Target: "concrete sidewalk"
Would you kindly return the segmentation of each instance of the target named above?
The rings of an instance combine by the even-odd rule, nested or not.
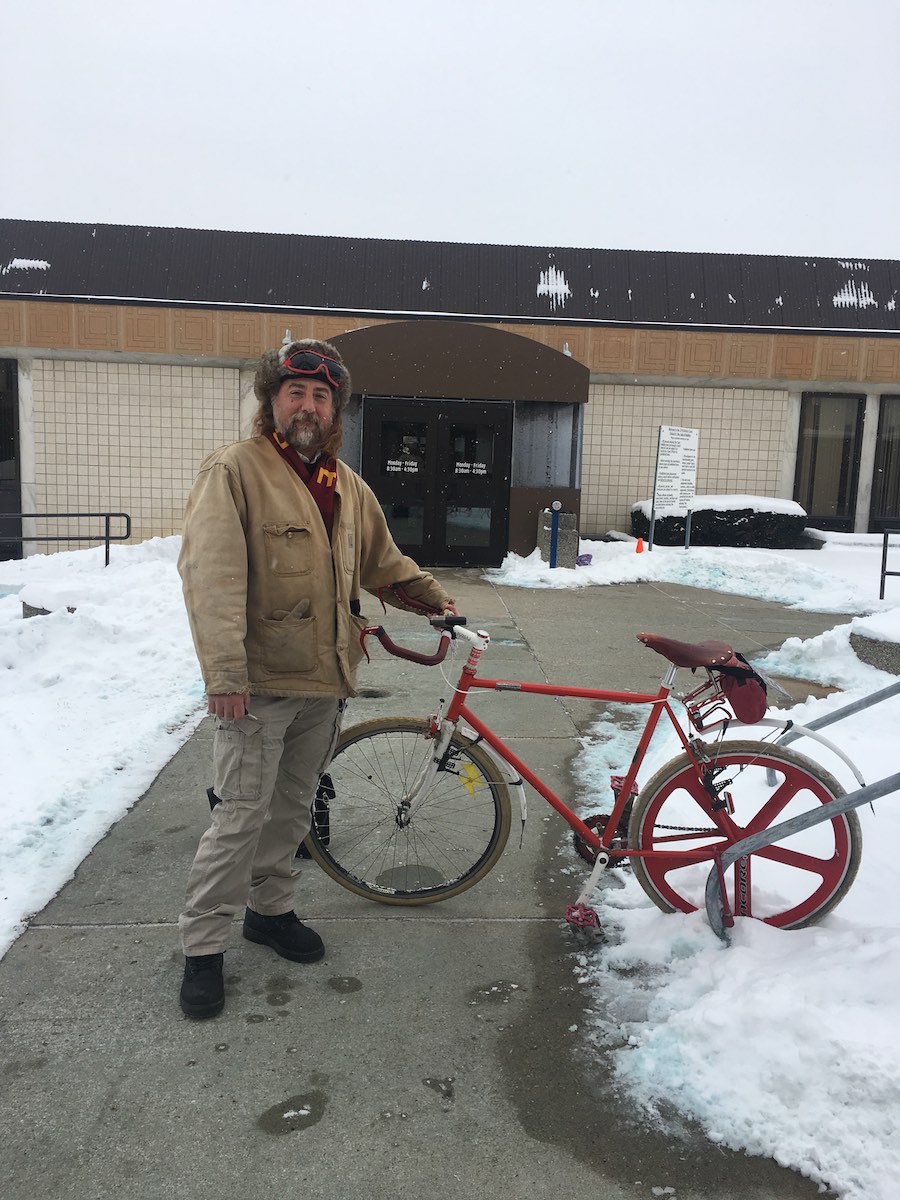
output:
[[[215,1020],[194,1023],[181,1015],[177,998],[182,966],[176,924],[189,863],[206,822],[211,730],[206,720],[131,812],[103,840],[0,963],[0,1068],[5,1136],[0,1139],[0,1192],[5,1200],[133,1200],[308,1197],[414,1200],[425,1194],[538,1200],[652,1197],[654,1188],[671,1188],[677,1200],[786,1200],[819,1195],[815,1186],[773,1164],[723,1151],[689,1130],[675,1140],[646,1127],[610,1093],[605,1062],[589,1054],[581,1032],[586,1011],[605,1000],[582,992],[574,973],[576,947],[560,918],[584,875],[562,875],[558,867],[578,864],[562,821],[533,795],[521,848],[515,828],[503,858],[489,878],[455,900],[418,909],[381,907],[346,893],[309,862],[303,866],[296,909],[324,935],[328,954],[318,965],[296,965],[242,939],[237,923],[226,959],[227,1010]],[[474,571],[437,571],[472,623],[492,633],[485,674],[639,690],[656,687],[663,662],[633,637],[644,629],[692,640],[721,638],[746,653],[776,647],[788,636],[814,636],[842,619],[786,610],[778,605],[668,585],[642,584],[555,592],[495,587]],[[586,704],[497,693],[478,695],[477,708],[532,766],[566,796],[577,734],[595,715]],[[385,714],[424,714],[448,691],[439,673],[390,659],[377,646],[346,724]],[[424,647],[434,639],[420,620],[390,611],[385,621],[397,640]]]

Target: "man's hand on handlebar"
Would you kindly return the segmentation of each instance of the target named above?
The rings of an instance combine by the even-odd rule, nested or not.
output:
[[[436,615],[429,617],[429,623],[435,628],[440,629],[451,630],[458,625],[464,625],[468,622],[465,617],[461,616],[454,605],[445,609],[440,615]]]

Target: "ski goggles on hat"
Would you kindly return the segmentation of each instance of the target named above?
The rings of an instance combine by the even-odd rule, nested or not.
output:
[[[300,349],[286,356],[281,364],[281,368],[291,374],[300,375],[323,375],[330,386],[338,390],[347,377],[347,373],[344,367],[334,359],[308,349]]]

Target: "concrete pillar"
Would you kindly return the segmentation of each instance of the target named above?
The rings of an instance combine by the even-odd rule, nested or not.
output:
[[[784,423],[784,436],[779,483],[778,497],[782,499],[793,499],[796,473],[802,396],[801,392],[789,392]]]
[[[21,501],[20,511],[24,513],[34,513],[39,511],[39,499],[36,481],[36,452],[33,389],[33,359],[29,357],[18,357],[19,464]],[[46,551],[39,543],[23,541],[23,557]],[[36,520],[23,520],[22,525],[23,538],[37,535]]]
[[[239,371],[239,436],[244,437],[249,436],[252,423],[257,407],[257,401],[254,390],[254,382],[256,370],[255,366],[251,368],[244,368]]]
[[[880,395],[871,392],[866,397],[861,445],[854,525],[853,533],[867,533],[869,528],[880,403]]]

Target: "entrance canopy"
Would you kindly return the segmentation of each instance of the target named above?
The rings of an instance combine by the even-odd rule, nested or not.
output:
[[[350,369],[354,392],[364,394],[579,404],[588,401],[589,369],[565,354],[520,335],[467,322],[439,320],[418,320],[385,323],[346,333],[332,339]]]
[[[397,542],[409,554],[432,565],[497,565],[509,549],[528,554],[535,546],[538,511],[558,499],[577,514],[580,494],[578,483],[582,405],[588,400],[589,369],[568,355],[518,334],[469,322],[418,320],[383,323],[333,337],[351,372],[354,400],[344,418],[344,460],[358,468],[375,489]]]

